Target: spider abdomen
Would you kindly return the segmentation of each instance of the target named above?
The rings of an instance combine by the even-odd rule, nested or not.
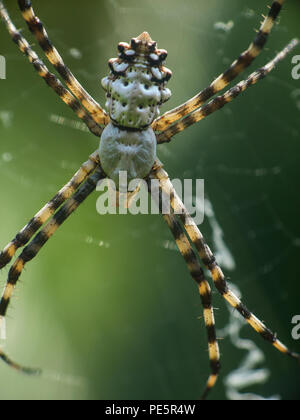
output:
[[[166,68],[163,64],[167,56],[167,51],[156,49],[156,44],[147,33],[143,33],[137,38],[133,38],[130,45],[125,43],[119,43],[119,57],[109,60],[110,74],[102,80],[102,85],[107,94],[106,108],[113,123],[119,127],[141,130],[150,126],[155,119],[160,115],[159,107],[170,98],[171,92],[166,85],[171,76],[171,71]]]
[[[158,104],[161,103],[161,94],[160,87],[151,82],[151,73],[144,68],[139,68],[135,66],[129,69],[126,75],[113,78],[112,80],[104,79],[103,85],[107,84],[108,94],[106,103],[106,107],[112,120],[122,127],[141,128],[149,126],[159,114],[159,108]]]
[[[128,182],[134,179],[143,179],[150,173],[156,158],[156,147],[157,141],[152,127],[139,131],[135,131],[123,129],[109,123],[104,130],[101,136],[99,153],[101,165],[104,171],[109,178],[114,181],[118,189],[119,181],[120,172],[126,172]]]

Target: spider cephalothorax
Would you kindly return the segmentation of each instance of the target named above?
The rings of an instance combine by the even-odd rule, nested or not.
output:
[[[136,178],[144,179],[150,172],[156,159],[156,147],[157,141],[151,125],[159,115],[159,107],[171,97],[171,91],[165,86],[173,73],[163,65],[168,52],[156,49],[156,43],[151,38],[148,33],[144,32],[138,37],[132,39],[130,45],[122,42],[118,45],[119,57],[109,60],[110,74],[102,80],[102,85],[107,93],[106,105],[111,121],[105,129],[101,137],[100,148],[100,157],[102,166],[106,174],[118,185],[119,173],[126,170],[129,181]]]

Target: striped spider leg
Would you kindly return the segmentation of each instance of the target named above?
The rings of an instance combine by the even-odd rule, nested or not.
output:
[[[186,116],[178,122],[169,127],[161,133],[157,134],[157,140],[159,144],[171,141],[172,137],[181,132],[190,126],[198,122],[222,108],[227,104],[231,102],[248,88],[264,78],[275,68],[278,63],[286,58],[286,57],[299,43],[299,39],[293,39],[275,58],[266,65],[250,75],[246,80],[242,81],[227,91],[222,95],[215,98],[205,105],[194,111],[190,114]]]
[[[244,304],[229,288],[226,279],[213,254],[196,224],[193,219],[189,214],[174,188],[167,173],[163,168],[163,165],[157,160],[150,177],[159,181],[160,189],[169,199],[172,210],[179,218],[188,236],[206,269],[210,272],[213,281],[217,290],[222,296],[234,309],[238,311],[255,331],[264,339],[273,345],[280,352],[300,361],[300,355],[291,351],[282,343],[278,340],[277,336],[266,327]],[[200,290],[200,295],[202,289],[204,295],[207,293],[204,284],[201,290],[201,285],[205,278],[199,274],[198,267],[195,263],[194,253],[190,248],[186,249],[187,243],[184,237],[184,232],[174,217],[166,215],[165,218],[175,238],[179,248],[187,263],[189,270],[197,282],[193,268],[195,268],[201,281],[199,284]],[[216,340],[213,340],[208,343],[215,346],[211,356],[213,374],[208,383],[205,396],[214,385],[216,381],[219,364]],[[208,312],[205,318],[208,331],[214,326],[213,313],[209,319]]]
[[[91,165],[87,172],[85,165],[81,168],[85,175],[81,177],[83,182],[71,198],[70,195],[78,181],[80,176],[80,170],[60,194],[56,196],[56,200],[49,202],[27,226],[20,234],[26,237],[22,246],[24,246],[39,228],[43,224],[44,226],[22,251],[22,252],[10,268],[6,285],[0,301],[0,328],[2,328],[13,291],[26,264],[34,258],[35,258],[41,249],[66,220],[86,199],[95,189],[98,183],[106,177],[99,164]],[[33,375],[42,375],[41,369],[34,369],[21,366],[10,359],[0,348],[0,358],[7,364],[14,369],[26,374]],[[46,224],[42,223],[54,212],[54,207],[58,208],[57,204],[66,201]],[[14,245],[12,248],[8,247],[7,249],[14,249]]]
[[[50,40],[48,35],[41,21],[35,14],[30,0],[18,0],[19,7],[26,22],[30,30],[33,34],[50,62],[55,68],[62,78],[67,86],[80,102],[87,110],[98,124],[103,125],[107,125],[109,121],[109,117],[103,109],[88,93],[82,86],[65,64],[59,53]]]
[[[207,332],[208,340],[208,347],[210,363],[211,373],[201,399],[206,399],[209,392],[216,384],[221,365],[220,364],[220,352],[216,334],[214,312],[212,304],[212,295],[210,286],[208,282],[205,278],[204,272],[200,265],[196,255],[182,226],[174,214],[170,214],[164,213],[163,201],[168,202],[170,197],[167,193],[164,198],[165,191],[160,185],[157,195],[155,184],[151,180],[157,180],[156,173],[161,166],[158,161],[152,172],[147,180],[149,192],[152,196],[154,200],[158,200],[157,205],[158,203],[159,210],[170,229],[175,240],[179,250],[183,257],[186,263],[191,276],[196,283],[198,287],[203,308],[204,316],[204,320]]]
[[[45,81],[57,94],[65,104],[69,106],[77,116],[80,119],[86,124],[89,129],[95,136],[99,137],[103,130],[98,124],[80,104],[72,94],[67,90],[56,76],[50,72],[46,66],[31,47],[26,39],[21,35],[20,31],[17,30],[4,6],[2,1],[0,1],[0,16],[4,22],[12,39],[17,45],[22,53],[26,55],[29,61],[37,72]]]
[[[99,159],[98,152],[94,152],[89,158],[89,160],[84,163],[68,183],[45,205],[3,250],[0,254],[0,270],[6,266],[12,259],[18,249],[24,247],[34,235],[55,212],[79,187],[95,170],[99,164]]]
[[[153,129],[158,132],[164,131],[171,125],[201,106],[217,93],[222,90],[241,73],[248,67],[250,66],[255,59],[262,51],[267,41],[269,35],[280,12],[281,11],[284,0],[275,0],[271,7],[268,15],[264,20],[256,37],[247,50],[242,53],[237,60],[233,62],[231,66],[222,74],[211,83],[211,85],[183,104],[167,112],[163,115],[155,120],[153,124]]]

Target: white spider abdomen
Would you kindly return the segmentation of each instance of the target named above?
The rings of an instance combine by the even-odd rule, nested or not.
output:
[[[143,179],[150,173],[156,158],[156,147],[157,141],[152,127],[139,131],[133,131],[119,128],[111,123],[109,123],[104,130],[101,136],[99,153],[101,165],[104,171],[109,178],[114,181],[117,187],[119,186],[119,173],[126,171],[128,182],[134,179]]]
[[[162,93],[160,87],[151,82],[152,73],[144,67],[131,66],[127,71],[125,75],[119,76],[113,79],[105,78],[102,85],[106,86],[109,93],[106,104],[106,107],[112,120],[121,126],[135,128],[147,127],[152,123],[155,118],[159,116],[159,108],[158,104],[162,102]]]
[[[106,108],[113,123],[117,126],[134,129],[142,130],[150,126],[160,113],[159,107],[171,97],[171,91],[165,86],[173,73],[163,65],[167,55],[167,51],[156,49],[156,44],[147,33],[143,33],[137,38],[133,38],[130,45],[125,43],[120,43],[118,47],[119,51],[119,57],[109,60],[110,74],[102,80],[102,85],[106,92]]]

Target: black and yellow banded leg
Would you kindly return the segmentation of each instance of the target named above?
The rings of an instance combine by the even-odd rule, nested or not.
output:
[[[42,374],[42,372],[41,370],[37,368],[33,368],[25,367],[15,362],[6,355],[5,352],[4,353],[0,347],[0,359],[13,369],[18,371],[27,375],[34,376],[38,376]],[[0,321],[1,323],[1,318]],[[1,328],[1,324],[0,326]]]
[[[179,222],[174,215],[163,215],[163,216],[169,227],[173,235],[179,249],[186,262],[188,268],[192,277],[197,284],[204,310],[204,320],[207,331],[208,339],[208,345],[211,373],[211,374],[207,382],[206,388],[202,396],[202,400],[206,398],[209,392],[215,385],[217,381],[221,365],[220,364],[220,353],[216,335],[214,311],[213,310],[211,289],[209,284],[205,278],[204,273],[190,244]]]
[[[30,30],[33,34],[46,55],[51,64],[55,67],[57,71],[61,76],[68,87],[85,108],[86,108],[96,122],[101,125],[107,125],[109,121],[109,117],[103,109],[88,93],[82,86],[65,64],[61,56],[51,42],[47,33],[42,23],[37,16],[36,16],[32,7],[31,1],[27,0],[18,0],[19,7],[26,22]]]
[[[268,15],[264,20],[256,37],[247,50],[240,55],[225,72],[212,82],[210,86],[185,103],[169,111],[152,123],[155,131],[162,131],[188,114],[198,108],[223,89],[250,65],[263,49],[273,26],[281,10],[284,0],[277,0],[273,2]]]
[[[162,189],[170,198],[170,203],[173,210],[180,218],[188,235],[199,255],[204,265],[210,272],[215,285],[218,291],[231,306],[238,311],[256,332],[260,334],[262,338],[269,342],[279,351],[300,361],[300,355],[292,352],[282,343],[277,339],[277,335],[270,331],[254,314],[250,312],[240,299],[229,289],[226,279],[213,254],[193,219],[189,214],[181,200],[177,194],[171,182],[167,173],[163,168],[161,163],[157,161],[154,167],[152,174],[158,180]]]
[[[24,268],[24,266],[36,256],[40,250],[50,238],[65,221],[79,206],[94,190],[96,187],[97,182],[105,177],[105,175],[99,166],[95,173],[86,179],[86,180],[73,196],[67,200],[65,204],[60,208],[27,246],[23,250],[21,254],[14,263],[10,269],[7,282],[0,303],[0,317],[5,315],[13,290]]]
[[[204,392],[201,399],[206,399],[209,392],[214,386],[217,381],[220,369],[220,353],[216,335],[214,312],[212,304],[212,296],[210,286],[205,277],[196,255],[180,223],[174,214],[162,214],[171,231],[177,244],[178,248],[184,259],[191,275],[198,287],[204,312],[204,320],[207,331],[208,339],[208,345],[211,373]],[[148,180],[149,192],[151,192],[151,175]],[[162,213],[162,207],[161,202],[159,203],[160,212]],[[160,202],[163,192],[164,191],[160,190]]]
[[[80,186],[80,187],[75,193],[58,211],[22,252],[10,269],[7,282],[0,302],[0,328],[6,314],[12,295],[14,289],[26,264],[34,258],[50,238],[65,221],[86,199],[95,189],[99,181],[105,178],[105,175],[100,167]],[[26,368],[14,362],[0,349],[0,358],[7,364],[14,369],[26,374],[34,375],[38,375],[42,373],[42,371],[38,369],[32,369]]]
[[[2,1],[0,1],[0,16],[3,20],[10,34],[12,39],[17,45],[22,53],[26,55],[29,61],[37,72],[51,88],[55,91],[62,101],[70,107],[80,120],[82,120],[93,134],[99,138],[103,130],[80,104],[72,94],[68,91],[54,74],[50,73],[46,66],[31,47],[27,41],[16,28],[11,20],[7,11],[4,6]]]
[[[277,64],[285,58],[299,43],[298,39],[293,39],[290,44],[277,55],[274,59],[265,66],[250,75],[246,80],[242,81],[227,91],[222,95],[215,98],[207,104],[201,107],[167,129],[157,136],[157,140],[159,144],[169,142],[173,136],[212,114],[222,108],[227,104],[231,102],[249,87],[254,85],[259,81],[263,79],[275,68]]]
[[[44,206],[29,222],[3,250],[0,254],[0,269],[6,266],[12,259],[18,249],[24,247],[34,235],[55,212],[78,188],[95,170],[99,164],[99,157],[98,152],[94,152],[89,158],[80,168],[68,183]]]

